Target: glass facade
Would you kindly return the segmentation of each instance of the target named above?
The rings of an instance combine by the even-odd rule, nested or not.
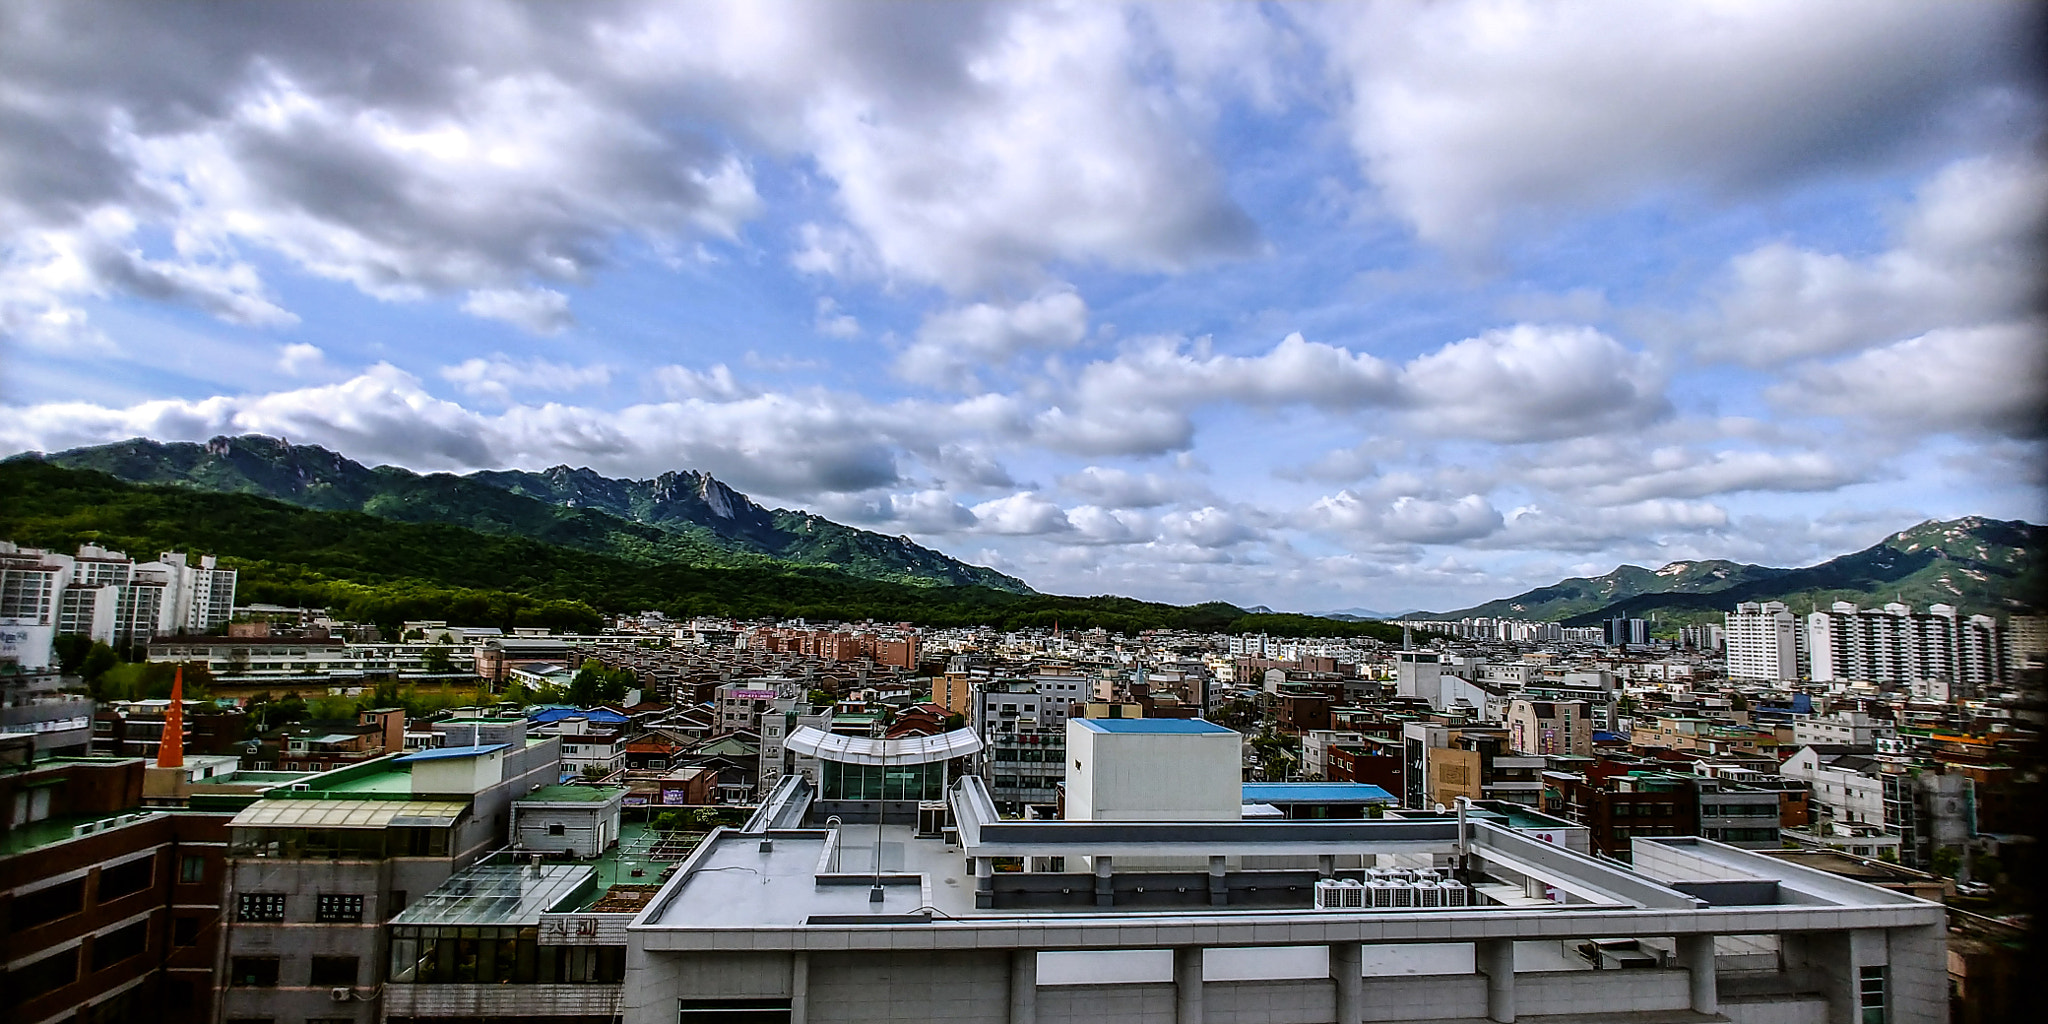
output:
[[[943,798],[943,789],[947,771],[945,762],[897,765],[871,765],[847,764],[828,760],[822,763],[823,779],[820,798],[827,800],[938,800]]]
[[[390,982],[416,984],[530,984],[621,983],[624,976],[625,948],[610,946],[539,946],[537,925],[516,926],[392,927]]]

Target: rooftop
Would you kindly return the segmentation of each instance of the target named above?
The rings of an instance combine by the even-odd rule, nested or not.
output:
[[[511,745],[504,743],[470,746],[430,748],[399,756],[395,759],[395,763],[406,763],[471,758],[482,756],[506,749]]]
[[[619,797],[625,792],[622,787],[602,787],[556,784],[542,787],[517,800],[523,803],[603,803]]]
[[[597,887],[594,868],[581,864],[518,864],[487,861],[464,870],[412,903],[391,922],[400,926],[537,925],[542,913],[572,909],[587,900]]]
[[[1234,734],[1232,729],[1201,719],[1142,719],[1070,719],[1069,721],[1091,731],[1107,733],[1150,734]]]
[[[1275,804],[1296,803],[1398,803],[1398,799],[1379,786],[1361,783],[1282,782],[1278,783],[1247,783],[1242,786],[1243,802]]]

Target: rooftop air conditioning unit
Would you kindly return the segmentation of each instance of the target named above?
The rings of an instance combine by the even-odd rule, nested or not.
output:
[[[352,995],[352,989],[348,987],[336,987],[330,989],[329,995],[331,1000],[337,1002],[344,1002],[349,1000]]]
[[[1314,888],[1314,908],[1320,910],[1352,910],[1365,909],[1367,905],[1365,900],[1366,888],[1357,881],[1346,879],[1339,880],[1325,879],[1316,881]]]

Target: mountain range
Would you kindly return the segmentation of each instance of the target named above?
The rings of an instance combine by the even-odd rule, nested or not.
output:
[[[807,512],[765,508],[707,474],[693,471],[669,472],[650,480],[614,480],[586,468],[557,467],[539,472],[507,471],[419,474],[394,466],[367,467],[328,449],[255,434],[214,438],[202,444],[135,439],[55,453],[16,456],[66,468],[98,471],[131,483],[178,486],[213,492],[257,495],[320,511],[354,511],[409,523],[439,523],[588,551],[704,566],[725,566],[769,562],[834,569],[862,578],[917,585],[984,586],[1020,594],[1034,593],[1023,581],[985,567],[971,565],[909,541],[839,524]]]
[[[2025,606],[2023,595],[2040,592],[2039,552],[2044,528],[2025,522],[1966,517],[1949,521],[1930,520],[1891,535],[1869,548],[1802,568],[1777,568],[1720,560],[1673,562],[1655,570],[1627,563],[1600,577],[1569,579],[1507,598],[1432,616],[1436,618],[1499,617],[1589,625],[1616,616],[1657,619],[1670,625],[1712,620],[1742,601],[1783,601],[1800,613],[1841,600],[1867,607],[1898,601],[1923,609],[1934,603],[1947,603],[1966,613],[2002,614]]]

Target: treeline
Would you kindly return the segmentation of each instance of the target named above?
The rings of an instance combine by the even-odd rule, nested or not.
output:
[[[1385,640],[1392,627],[1295,615],[1252,615],[1223,602],[1178,606],[1113,596],[1073,597],[1026,595],[979,586],[917,586],[860,578],[830,569],[773,564],[715,567],[631,560],[436,523],[404,523],[349,511],[316,511],[257,496],[129,484],[103,474],[20,460],[0,463],[0,538],[67,552],[90,542],[148,559],[161,549],[213,553],[241,571],[238,601],[327,607],[339,618],[391,626],[411,619],[438,619],[466,624],[580,630],[596,629],[602,615],[656,609],[676,619],[699,615],[905,622],[934,626],[1052,627],[1132,633],[1153,628],[1262,632],[1285,636],[1368,636]]]

